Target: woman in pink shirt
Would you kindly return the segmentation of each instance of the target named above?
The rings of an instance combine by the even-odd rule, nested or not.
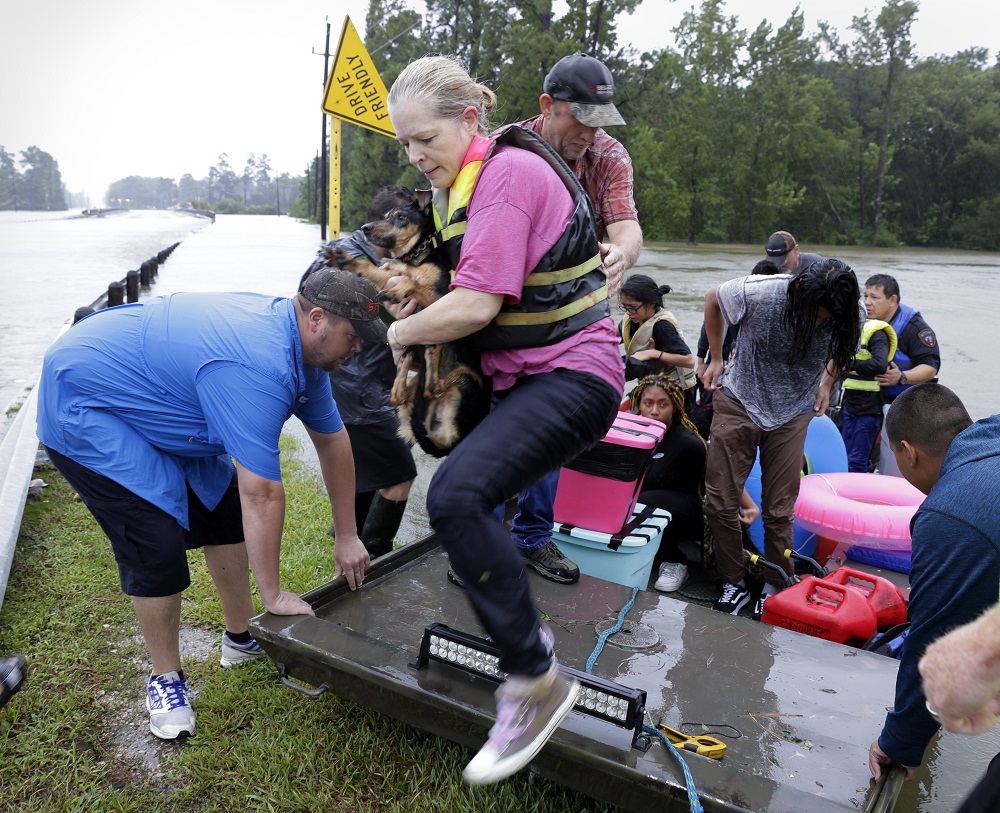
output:
[[[611,425],[623,387],[623,372],[590,205],[578,181],[542,139],[517,126],[488,136],[488,114],[497,101],[492,91],[472,79],[457,59],[427,56],[408,65],[394,83],[388,97],[389,115],[408,158],[434,186],[437,228],[452,227],[446,249],[454,270],[450,293],[418,313],[411,302],[392,308],[399,319],[389,332],[389,345],[397,354],[406,346],[440,343],[475,334],[484,372],[492,377],[496,401],[488,417],[447,456],[428,488],[428,516],[485,629],[501,651],[500,668],[509,675],[497,693],[497,720],[484,747],[464,770],[465,781],[480,785],[501,780],[528,764],[576,702],[577,684],[557,671],[550,632],[541,626],[521,554],[505,528],[495,520],[492,509],[597,442]]]

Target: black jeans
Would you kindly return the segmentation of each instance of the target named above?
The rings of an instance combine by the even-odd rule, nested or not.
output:
[[[616,413],[620,396],[609,384],[590,374],[562,369],[525,378],[499,397],[488,417],[447,456],[433,478],[426,497],[430,523],[448,554],[453,569],[461,580],[483,626],[501,651],[500,668],[511,674],[530,676],[544,674],[551,660],[539,636],[540,616],[533,602],[521,553],[506,528],[495,520],[493,509],[606,436]]]

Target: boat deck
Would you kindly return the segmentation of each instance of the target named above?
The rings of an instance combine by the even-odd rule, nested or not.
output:
[[[664,723],[693,735],[715,734],[729,746],[723,760],[685,754],[706,811],[854,811],[862,804],[868,784],[867,746],[878,734],[893,693],[897,661],[738,617],[725,617],[709,609],[652,592],[639,591],[625,630],[609,638],[591,673],[646,692],[647,723]],[[251,629],[288,681],[315,686],[457,742],[478,748],[493,720],[495,683],[434,661],[422,669],[413,668],[425,627],[438,622],[479,637],[484,635],[461,588],[447,581],[448,559],[432,536],[377,561],[363,587],[351,594],[342,577],[306,594],[317,616],[288,618],[264,614],[253,620]],[[632,746],[632,732],[574,711],[531,766],[536,773],[632,811],[689,809],[682,774],[668,750],[657,740],[647,752]],[[632,589],[584,575],[574,586],[553,583],[531,574],[536,601],[554,632],[559,663],[583,671],[600,635],[632,597]],[[960,787],[969,787],[985,765],[951,764],[948,748],[934,748],[929,770],[936,774],[959,771],[968,778]],[[940,810],[952,810],[960,796],[942,802]]]

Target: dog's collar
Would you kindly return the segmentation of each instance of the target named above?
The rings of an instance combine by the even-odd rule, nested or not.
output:
[[[429,256],[434,243],[434,235],[432,234],[420,243],[411,251],[399,258],[400,260],[409,264],[418,264],[423,262]]]

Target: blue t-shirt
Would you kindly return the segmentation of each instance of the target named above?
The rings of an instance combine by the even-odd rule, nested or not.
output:
[[[187,482],[205,505],[214,508],[232,479],[233,458],[248,470],[267,479],[281,480],[277,441],[286,420],[294,413],[308,428],[321,433],[338,432],[343,426],[331,394],[327,372],[304,364],[293,300],[256,294],[180,293],[97,312],[76,324],[54,343],[45,356],[39,388],[38,437],[46,446],[115,481],[174,516],[184,527],[188,527]]]

